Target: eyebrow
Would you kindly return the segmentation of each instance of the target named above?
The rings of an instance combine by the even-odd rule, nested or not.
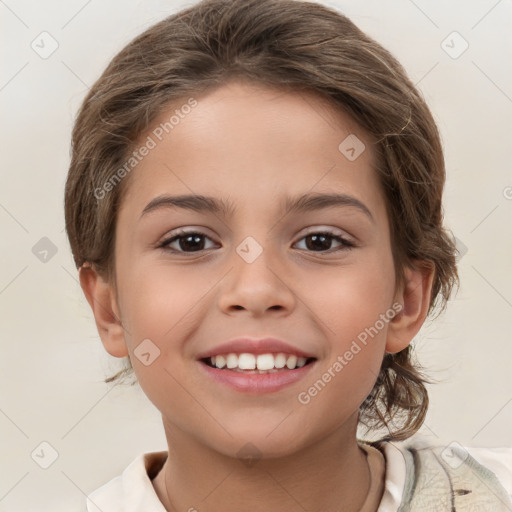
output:
[[[220,214],[225,217],[232,216],[237,210],[234,204],[228,200],[200,195],[191,195],[174,196],[164,195],[157,196],[146,205],[141,214],[141,218],[150,212],[163,208],[178,208],[185,209],[201,213],[207,213]],[[281,204],[282,210],[291,213],[300,213],[334,207],[352,207],[357,209],[363,213],[373,222],[375,221],[368,207],[358,199],[350,195],[337,193],[327,194],[322,194],[318,193],[314,194],[309,193],[294,198],[287,195]]]

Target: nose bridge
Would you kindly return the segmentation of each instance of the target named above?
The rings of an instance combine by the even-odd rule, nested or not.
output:
[[[278,256],[273,252],[280,249],[280,244],[276,247],[272,247],[274,230],[272,228],[273,221],[269,218],[270,211],[257,211],[247,202],[242,208],[238,220],[234,227],[235,240],[238,239],[234,246],[234,250],[244,263],[251,265],[255,263],[271,265],[271,262]]]
[[[280,256],[273,253],[273,249],[267,246],[269,238],[259,234],[260,241],[255,236],[249,235],[244,238],[234,249],[233,265],[227,285],[221,289],[220,306],[224,309],[234,308],[238,309],[242,308],[256,312],[261,312],[272,307],[291,308],[294,301],[292,292],[283,271],[283,265],[278,263]]]
[[[271,243],[268,237],[261,235],[257,239],[254,235],[247,236],[236,246],[235,251],[240,261],[236,261],[235,265],[238,279],[255,279],[256,282],[261,281],[261,284],[272,284],[276,279],[283,285],[282,280],[278,279],[278,275],[282,270],[282,266],[277,263],[279,259],[279,255],[275,252],[277,249],[271,247]]]

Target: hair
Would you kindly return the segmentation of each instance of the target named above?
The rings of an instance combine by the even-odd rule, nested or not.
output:
[[[289,91],[311,92],[327,100],[332,107],[346,113],[375,140],[376,169],[386,202],[397,286],[403,284],[405,267],[429,267],[435,271],[427,316],[444,310],[454,285],[458,284],[455,238],[443,227],[442,197],[445,179],[444,157],[438,129],[428,106],[397,60],[385,49],[355,26],[347,17],[332,9],[316,3],[296,0],[204,0],[160,21],[135,38],[115,56],[87,94],[78,112],[72,133],[71,160],[65,188],[65,210],[66,228],[76,266],[89,265],[115,285],[114,250],[117,213],[130,180],[121,170],[140,139],[157,117],[185,98],[219,87],[234,79]],[[388,433],[382,440],[399,440],[408,438],[422,426],[428,406],[427,379],[413,359],[410,345],[396,354],[386,353],[374,388],[360,407],[359,423],[370,429],[384,428]],[[104,381],[111,382],[134,372],[127,357],[127,367]],[[118,186],[108,186],[117,169],[119,179]]]

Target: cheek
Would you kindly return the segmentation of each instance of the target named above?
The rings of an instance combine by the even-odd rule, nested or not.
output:
[[[122,309],[131,329],[132,345],[138,343],[139,339],[148,338],[162,341],[176,337],[187,324],[187,319],[218,281],[218,274],[199,269],[193,270],[192,266],[182,265],[172,265],[164,261],[156,261],[147,259],[131,266],[120,282],[120,293],[123,298]]]
[[[328,361],[326,365],[331,374],[336,374],[334,387],[341,393],[349,391],[363,400],[371,390],[379,372],[384,352],[389,320],[396,314],[392,308],[394,292],[394,275],[392,259],[374,258],[373,262],[369,259],[363,264],[344,269],[334,274],[330,280],[325,282],[323,299],[316,304],[316,309],[319,313],[325,330],[326,337],[330,339]]]
[[[391,307],[394,294],[394,275],[392,263],[387,265],[383,260],[379,263],[368,259],[363,263],[333,271],[329,278],[324,280],[322,288],[323,292],[316,305],[316,309],[321,313],[322,319],[331,330],[334,337],[344,340],[355,337],[366,328],[371,326]]]

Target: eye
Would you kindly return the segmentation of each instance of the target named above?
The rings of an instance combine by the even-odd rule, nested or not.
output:
[[[328,231],[311,232],[298,241],[306,240],[306,250],[314,252],[335,252],[343,250],[347,250],[355,247],[355,244],[338,234]],[[212,240],[206,235],[198,231],[182,231],[163,241],[158,247],[172,252],[183,253],[188,253],[199,252],[205,250],[205,240]],[[328,250],[331,245],[333,240],[341,244],[333,250]],[[175,244],[174,248],[171,244]]]
[[[198,252],[205,249],[204,239],[212,240],[201,232],[193,231],[181,231],[181,232],[162,242],[159,247],[172,252],[182,252],[186,253],[191,252]],[[178,249],[171,247],[171,245],[176,243]]]
[[[355,244],[343,237],[335,233],[328,231],[311,232],[300,240],[310,240],[305,244],[306,248],[311,250],[314,252],[335,252],[343,250],[347,250],[355,247]],[[332,243],[333,239],[341,244],[337,249],[327,251],[322,249],[329,249],[329,247]]]

